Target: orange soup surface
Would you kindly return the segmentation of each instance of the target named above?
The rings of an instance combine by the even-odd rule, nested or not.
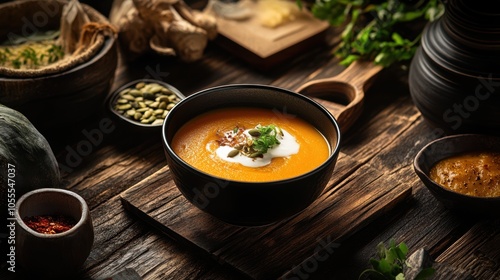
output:
[[[261,182],[285,179],[295,177],[313,170],[326,161],[330,154],[330,147],[323,135],[313,126],[307,122],[297,117],[284,117],[268,109],[246,108],[229,108],[214,110],[203,114],[191,120],[182,126],[175,134],[172,141],[172,148],[177,155],[192,166],[206,173],[222,178],[239,181]],[[280,143],[273,146],[274,148],[294,146],[298,149],[290,156],[280,156],[272,158],[269,164],[262,166],[246,166],[238,162],[230,162],[224,157],[229,157],[226,151],[222,156],[215,151],[225,145],[221,139],[227,140],[227,134],[233,135],[237,131],[249,130],[272,125],[277,127],[277,134],[291,136],[285,140],[278,137]],[[255,158],[247,157],[247,161],[251,162],[262,160],[258,157],[264,157],[270,153],[259,155]]]
[[[466,153],[448,158],[441,161],[431,168],[429,176],[433,180],[446,188],[466,195],[484,197],[500,197],[500,153],[490,152],[474,152],[472,153]]]

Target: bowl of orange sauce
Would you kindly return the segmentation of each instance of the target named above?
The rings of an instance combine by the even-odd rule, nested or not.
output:
[[[304,210],[321,194],[331,177],[339,154],[341,137],[337,121],[322,105],[305,96],[282,88],[264,85],[246,84],[236,84],[210,88],[193,94],[179,102],[166,117],[162,129],[162,141],[166,157],[174,182],[186,199],[200,209],[227,223],[244,226],[256,226],[270,224],[290,217]]]
[[[479,213],[488,216],[497,216],[500,209],[500,137],[492,135],[476,134],[458,134],[437,139],[429,143],[419,151],[414,160],[414,170],[418,176],[435,197],[450,209],[468,214],[473,213]]]

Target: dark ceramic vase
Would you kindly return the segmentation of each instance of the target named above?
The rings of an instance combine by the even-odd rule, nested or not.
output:
[[[409,75],[409,87],[413,101],[426,120],[438,128],[444,134],[475,133],[500,134],[500,9],[496,8],[495,1],[467,0],[450,0],[445,3],[445,12],[441,18],[427,25],[423,32],[420,45],[411,63]]]

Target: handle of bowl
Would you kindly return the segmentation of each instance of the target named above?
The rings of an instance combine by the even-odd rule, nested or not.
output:
[[[383,67],[368,61],[355,61],[341,73],[333,77],[309,81],[298,88],[296,92],[313,97],[319,93],[327,93],[332,97],[339,97],[348,101],[348,104],[340,110],[330,110],[336,118],[343,132],[347,131],[353,124],[361,113],[363,105],[364,92],[371,84],[375,75],[381,71]]]

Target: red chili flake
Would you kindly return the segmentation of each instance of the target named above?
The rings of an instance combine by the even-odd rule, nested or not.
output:
[[[23,219],[24,223],[29,227],[39,233],[48,234],[55,234],[64,232],[72,228],[76,224],[75,220],[69,217],[61,216],[60,215],[56,216],[45,215],[43,216],[35,216],[27,217]]]

